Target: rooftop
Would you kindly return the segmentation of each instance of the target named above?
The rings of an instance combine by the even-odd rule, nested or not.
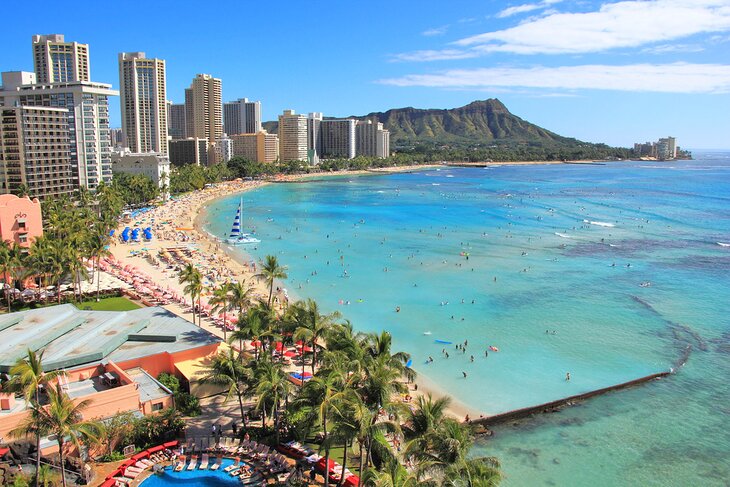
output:
[[[164,352],[174,353],[220,342],[219,338],[166,310],[160,307],[151,307],[128,311],[83,311],[70,304],[48,307],[11,313],[0,317],[0,372],[7,372],[14,363],[25,355],[26,349],[44,350],[43,362],[47,371],[110,360],[118,363]]]

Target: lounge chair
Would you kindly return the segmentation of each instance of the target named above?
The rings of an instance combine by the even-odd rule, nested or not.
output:
[[[228,466],[223,469],[224,472],[231,472],[231,471],[240,467],[240,457],[236,457],[234,463]]]
[[[132,481],[128,478],[117,476],[113,477],[113,479],[118,483],[116,484],[129,485],[131,482]]]
[[[183,456],[181,456],[175,465],[174,470],[175,472],[179,472],[183,470],[185,468],[186,458]]]
[[[198,459],[197,455],[192,455],[189,463],[186,470],[191,471],[195,469],[197,465],[197,459]]]
[[[202,454],[202,457],[201,462],[198,468],[200,470],[206,470],[208,469],[209,459],[209,455],[207,454]]]
[[[216,462],[211,465],[210,470],[214,471],[219,469],[222,463],[222,460],[223,458],[220,454],[217,458]]]

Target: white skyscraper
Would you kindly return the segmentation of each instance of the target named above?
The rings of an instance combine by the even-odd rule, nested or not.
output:
[[[167,141],[168,129],[167,117],[165,61],[160,59],[147,59],[144,52],[119,53],[120,104],[123,129],[127,146],[133,153],[155,152],[163,154],[168,154],[168,145]]]

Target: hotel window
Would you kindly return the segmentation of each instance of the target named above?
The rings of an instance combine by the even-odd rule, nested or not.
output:
[[[152,406],[152,411],[159,411],[163,409],[163,403],[153,403]]]

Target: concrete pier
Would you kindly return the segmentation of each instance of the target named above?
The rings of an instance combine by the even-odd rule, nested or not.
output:
[[[537,414],[557,412],[564,406],[610,392],[616,391],[635,386],[670,375],[671,371],[667,371],[653,374],[623,383],[575,395],[534,406],[527,407],[485,417],[470,420],[470,424],[486,426],[492,426],[511,421],[519,420]]]

